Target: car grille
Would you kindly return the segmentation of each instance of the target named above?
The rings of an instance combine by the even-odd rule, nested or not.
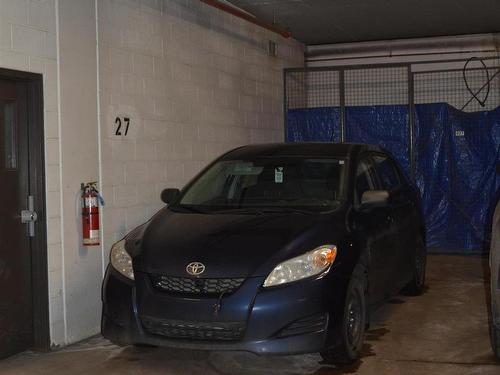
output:
[[[164,275],[152,274],[150,276],[153,284],[156,289],[166,292],[205,295],[230,294],[240,287],[244,280],[244,278],[195,278],[175,277]]]
[[[145,330],[154,335],[159,335],[170,338],[221,341],[231,341],[242,340],[246,326],[244,322],[196,322],[173,320],[168,320],[142,316],[141,319]]]

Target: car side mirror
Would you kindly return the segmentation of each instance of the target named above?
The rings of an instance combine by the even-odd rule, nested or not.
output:
[[[169,204],[173,202],[179,195],[180,194],[180,190],[175,188],[166,188],[168,189],[164,189],[161,193],[161,199],[164,203]]]
[[[386,207],[389,202],[390,193],[386,190],[370,190],[366,191],[362,194],[360,208],[365,209],[377,208],[382,207]]]

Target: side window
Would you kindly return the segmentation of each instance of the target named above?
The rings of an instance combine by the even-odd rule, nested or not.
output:
[[[359,204],[361,200],[362,194],[366,191],[376,189],[372,177],[374,168],[371,159],[365,158],[359,162],[356,172],[355,191],[355,204]]]
[[[388,190],[394,190],[402,184],[399,174],[394,163],[391,159],[383,156],[374,156],[375,168],[381,184],[383,189]]]

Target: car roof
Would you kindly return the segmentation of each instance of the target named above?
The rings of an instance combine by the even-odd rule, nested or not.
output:
[[[252,145],[243,146],[230,151],[221,158],[227,160],[246,158],[279,157],[327,157],[354,158],[362,152],[370,151],[381,152],[385,151],[381,147],[374,145],[351,143],[332,143],[309,142],[305,143],[276,143]]]

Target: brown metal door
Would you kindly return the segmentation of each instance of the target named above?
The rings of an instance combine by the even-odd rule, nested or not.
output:
[[[25,350],[33,345],[33,328],[32,283],[30,240],[28,226],[21,221],[21,211],[26,209],[29,192],[29,175],[27,109],[27,88],[25,84],[16,81],[0,80],[0,358]]]

